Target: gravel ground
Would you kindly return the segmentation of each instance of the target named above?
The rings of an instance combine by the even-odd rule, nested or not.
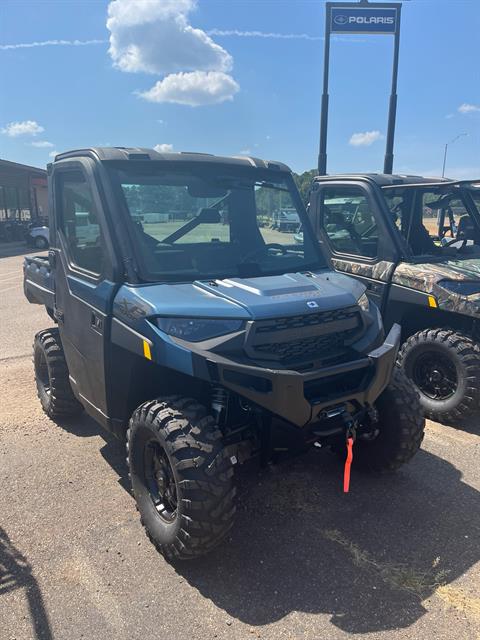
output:
[[[333,640],[359,635],[374,639],[411,639],[480,640],[479,564],[480,543],[480,436],[475,433],[429,423],[422,452],[394,477],[376,479],[353,473],[351,494],[342,496],[340,470],[332,456],[322,450],[262,473],[255,468],[243,471],[237,522],[230,541],[205,559],[174,567],[165,562],[145,538],[128,487],[122,446],[86,416],[65,429],[55,425],[42,413],[35,393],[31,360],[31,344],[34,333],[52,323],[41,308],[27,303],[22,294],[21,254],[0,258],[0,369],[2,396],[0,407],[0,639],[95,640],[250,638]]]

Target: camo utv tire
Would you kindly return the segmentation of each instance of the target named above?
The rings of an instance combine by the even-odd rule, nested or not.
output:
[[[232,527],[235,510],[235,489],[232,455],[223,444],[222,436],[213,417],[207,414],[206,409],[194,399],[174,397],[149,401],[138,407],[131,418],[127,436],[127,456],[133,492],[146,534],[159,552],[171,561],[194,559],[209,552],[223,541]]]
[[[359,437],[355,443],[353,453],[353,467],[362,471],[377,473],[386,473],[393,472],[412,459],[419,449],[424,436],[425,420],[422,413],[417,392],[401,370],[395,366],[391,382],[378,399],[375,405],[378,415],[374,437],[366,439]]]
[[[52,328],[37,333],[34,339],[33,350],[33,359],[37,392],[44,412],[54,421],[59,421],[76,416],[83,411],[83,407],[74,396],[69,379],[69,373],[58,329]]]
[[[418,390],[423,411],[426,417],[436,421],[453,425],[464,422],[470,417],[479,413],[480,405],[480,346],[470,337],[454,330],[440,329],[422,330],[411,336],[403,345],[399,354],[399,364]]]

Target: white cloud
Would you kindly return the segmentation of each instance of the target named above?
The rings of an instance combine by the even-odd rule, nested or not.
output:
[[[44,131],[44,128],[35,121],[31,120],[16,122],[12,122],[8,124],[3,128],[0,131],[4,134],[10,137],[16,137],[22,135],[35,135]]]
[[[376,130],[372,130],[374,131],[359,132],[352,134],[352,135],[348,143],[353,146],[369,146],[376,141],[382,138],[380,131]]]
[[[241,154],[239,155],[244,155],[248,156],[251,155],[251,149],[247,148],[245,149],[244,149],[239,152]]]
[[[233,63],[231,55],[204,31],[191,26],[188,19],[191,12],[197,5],[197,0],[113,0],[108,6],[107,28],[110,32],[110,45],[109,52],[115,67],[126,72],[143,72],[165,76],[148,90],[136,92],[140,97],[153,102],[167,102],[195,106],[218,103],[230,100],[239,89],[238,83],[226,72],[231,70]]]
[[[162,144],[158,144],[154,146],[154,150],[158,152],[159,153],[168,153],[173,151],[173,144],[163,143]]]
[[[111,34],[109,51],[115,66],[123,71],[134,72],[145,72],[155,74],[164,74],[198,70],[211,71],[229,71],[233,65],[231,55],[212,40],[203,30],[193,28],[188,22],[188,15],[196,6],[196,0],[116,0],[109,3],[107,26]]]
[[[56,40],[36,41],[25,43],[4,44],[0,45],[0,50],[14,50],[19,49],[52,46],[85,46],[95,44],[104,44],[109,41],[97,39],[85,40],[72,40],[54,39]]]
[[[233,99],[234,94],[239,90],[239,85],[230,75],[220,72],[213,72],[196,71],[188,73],[168,74],[163,80],[159,81],[150,89],[144,92],[139,92],[138,95],[148,101],[160,103],[164,102],[195,106],[219,103]]]
[[[480,106],[472,104],[466,103],[462,103],[458,108],[458,112],[465,114],[476,112],[480,112]]]
[[[52,151],[48,154],[50,158],[54,158],[58,153],[59,155],[59,151],[55,150]]]
[[[50,148],[54,147],[54,144],[50,142],[46,141],[34,141],[30,143],[32,144],[31,145],[38,148]]]

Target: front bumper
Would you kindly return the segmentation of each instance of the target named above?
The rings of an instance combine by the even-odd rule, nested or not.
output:
[[[193,352],[194,375],[222,385],[285,420],[299,427],[319,422],[327,410],[345,404],[352,412],[366,406],[371,406],[389,383],[399,347],[401,330],[399,324],[394,324],[383,344],[359,359],[303,373],[291,370],[258,367],[240,364],[215,353],[209,352]]]

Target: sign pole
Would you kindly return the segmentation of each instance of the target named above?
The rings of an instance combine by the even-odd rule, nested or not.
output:
[[[318,175],[326,175],[327,163],[327,141],[328,119],[329,97],[328,91],[329,79],[330,36],[331,31],[330,27],[331,19],[331,4],[327,1],[326,6],[325,39],[324,48],[323,90],[321,104],[320,140],[318,163]]]
[[[397,87],[400,35],[400,23],[401,3],[371,2],[364,0],[357,2],[337,2],[333,0],[326,3],[325,41],[324,49],[323,88],[321,103],[320,136],[318,163],[318,175],[326,175],[327,169],[327,141],[329,98],[329,67],[331,34],[371,34],[394,35],[394,48],[391,93],[389,107],[384,166],[384,172],[391,174],[393,169],[393,156],[397,101]]]
[[[384,174],[392,174],[394,154],[393,155],[396,119],[397,103],[397,88],[398,66],[399,56],[401,13],[401,4],[397,8],[398,15],[397,26],[395,31],[393,64],[392,77],[392,85],[389,106],[388,123],[387,130],[386,149],[384,163]]]

